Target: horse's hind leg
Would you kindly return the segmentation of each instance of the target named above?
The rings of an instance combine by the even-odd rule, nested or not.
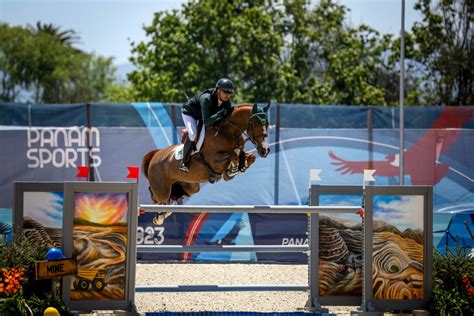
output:
[[[155,197],[153,192],[150,186],[148,187],[151,197],[151,199],[154,204],[158,204],[158,202]]]
[[[191,196],[196,193],[200,191],[200,184],[198,183],[181,183],[181,185],[183,189],[188,196]]]
[[[168,217],[173,213],[169,212],[159,212],[161,213],[156,213],[152,221],[154,225],[162,225],[167,217]]]
[[[174,183],[173,186],[171,196],[169,203],[169,204],[173,205],[177,205],[182,204],[182,202],[185,196],[190,196],[200,191],[200,185],[197,183]]]
[[[170,197],[171,191],[171,187],[167,189],[163,187],[156,187],[149,186],[149,190],[151,194],[151,198],[152,200],[155,204],[164,205],[168,204]],[[171,212],[159,212],[155,214],[155,215],[152,222],[156,225],[161,225],[163,224],[165,219],[171,215]]]

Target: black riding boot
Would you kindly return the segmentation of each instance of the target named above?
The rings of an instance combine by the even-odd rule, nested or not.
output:
[[[189,170],[189,162],[191,155],[191,153],[194,147],[195,143],[189,139],[189,136],[184,143],[183,152],[183,157],[181,162],[180,169],[181,171],[188,172]]]

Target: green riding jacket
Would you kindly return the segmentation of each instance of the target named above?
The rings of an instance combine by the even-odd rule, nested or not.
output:
[[[197,94],[183,104],[182,109],[182,113],[191,116],[197,120],[202,120],[206,126],[210,126],[219,120],[224,118],[226,113],[228,113],[232,105],[229,98],[226,102],[222,102],[220,106],[218,104],[217,89],[209,89]]]

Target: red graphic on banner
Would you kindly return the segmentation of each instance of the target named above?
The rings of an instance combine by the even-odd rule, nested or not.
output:
[[[474,109],[463,107],[445,107],[438,118],[427,132],[420,137],[417,142],[407,149],[404,155],[404,174],[410,176],[413,185],[434,185],[447,175],[450,166],[439,161],[440,156],[446,153],[449,149],[456,141],[459,136],[461,127],[470,121],[474,116]],[[333,165],[337,166],[337,170],[343,175],[348,174],[363,174],[364,168],[369,170],[369,161],[350,161],[342,159],[331,151],[327,154],[334,160]],[[391,154],[386,156],[386,160],[382,161],[373,161],[370,167],[370,169],[375,169],[377,176],[399,176],[399,154]]]

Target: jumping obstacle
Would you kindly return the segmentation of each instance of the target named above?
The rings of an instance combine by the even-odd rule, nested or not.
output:
[[[221,206],[215,205],[211,206],[201,205],[139,205],[139,209],[140,213],[157,213],[164,212],[187,213],[198,213],[202,212],[215,213],[254,213],[277,214],[306,214],[313,220],[318,221],[318,214],[322,212],[337,213],[341,213],[345,214],[350,213],[358,214],[362,211],[361,206],[291,206],[269,205],[256,206],[248,205]],[[138,253],[148,252],[161,253],[170,252],[174,253],[179,252],[199,253],[200,252],[306,252],[311,251],[317,253],[317,248],[311,249],[310,245],[317,245],[317,240],[319,236],[318,232],[313,229],[309,233],[309,245],[213,245],[185,246],[144,246],[138,245],[137,248]],[[150,292],[212,292],[273,291],[313,291],[313,287],[308,284],[304,285],[172,285],[164,286],[156,285],[142,286],[138,285],[134,288],[137,293]],[[313,279],[317,272],[317,266],[309,265],[310,272],[309,273],[308,282]],[[309,305],[323,312],[327,312],[327,309],[321,308],[317,302],[315,307],[312,301],[314,296],[310,294]]]
[[[293,245],[209,245],[187,246],[137,246],[138,252],[250,252],[308,252],[308,284],[302,285],[198,285],[136,286],[136,292],[172,292],[271,291],[306,291],[310,293],[305,307],[313,311],[328,312],[320,305],[339,305],[344,304],[360,306],[350,315],[383,315],[382,310],[402,308],[406,310],[422,309],[426,307],[430,297],[431,289],[431,237],[432,187],[405,187],[401,186],[369,187],[359,186],[311,186],[310,206],[281,206],[265,205],[261,206],[243,205],[226,206],[180,205],[139,205],[140,213],[172,212],[183,213],[207,212],[212,213],[243,213],[308,214],[308,245],[299,246]],[[417,209],[424,212],[423,237],[424,243],[423,296],[413,299],[382,300],[374,298],[372,281],[373,223],[372,197],[379,196],[419,196],[423,198],[423,209]],[[362,267],[363,273],[362,296],[319,296],[319,217],[319,213],[338,214],[359,214],[362,222]],[[362,199],[362,206],[318,206],[316,196],[321,195],[360,195]]]
[[[277,214],[313,214],[321,212],[342,213],[355,213],[360,212],[361,206],[289,206],[267,205],[257,206],[247,205],[221,206],[215,205],[211,206],[201,205],[139,205],[140,212],[157,213],[163,212],[186,213],[198,213],[202,212],[213,213],[254,213]],[[273,253],[284,252],[304,252],[309,251],[309,246],[305,245],[211,245],[183,246],[179,245],[175,246],[166,245],[146,246],[138,245],[136,250],[140,253],[179,253],[186,252],[190,253],[211,252],[269,252]],[[249,286],[249,291],[253,290],[256,286]],[[139,286],[136,291],[143,291]],[[302,287],[297,287],[298,291]],[[215,288],[216,291],[221,289]]]
[[[307,307],[314,310],[322,305],[332,305],[351,304],[336,292],[332,298],[328,295],[319,296],[319,235],[318,226],[320,213],[352,213],[362,216],[363,247],[362,270],[363,279],[362,288],[362,298],[359,294],[351,297],[363,301],[355,315],[383,315],[378,312],[390,309],[414,310],[426,307],[430,299],[432,284],[432,187],[416,186],[374,186],[368,187],[352,186],[351,190],[340,186],[311,186],[310,206],[272,206],[268,205],[258,206],[248,205],[218,206],[138,205],[138,183],[107,183],[67,182],[53,187],[48,183],[34,183],[34,187],[17,184],[15,191],[15,223],[21,223],[16,220],[23,217],[24,192],[64,192],[63,244],[65,256],[72,256],[73,250],[74,222],[76,199],[82,196],[75,193],[97,194],[101,196],[105,193],[117,193],[127,196],[127,237],[124,283],[125,295],[121,301],[115,299],[106,301],[92,297],[87,300],[71,300],[71,279],[66,277],[63,281],[63,299],[71,310],[84,311],[99,309],[135,311],[134,298],[136,292],[154,292],[265,291],[309,291]],[[155,286],[135,286],[136,255],[137,247],[140,252],[235,252],[305,252],[309,253],[308,264],[308,284],[300,285],[214,285],[192,286],[181,285]],[[257,245],[159,246],[137,246],[136,241],[138,214],[149,212],[167,212],[250,213],[308,214],[308,245]],[[384,210],[376,207],[377,197],[409,198],[415,196],[418,202],[408,208],[402,207],[401,211],[412,214],[423,212],[423,224],[415,227],[421,227],[421,243],[423,259],[422,275],[416,278],[418,287],[414,289],[414,297],[393,298],[384,294],[375,296],[372,271],[375,257],[374,237],[378,232],[374,232],[374,211],[379,213]],[[330,195],[329,203],[337,194],[362,196],[362,206],[318,206],[319,202],[317,196]],[[99,208],[96,210],[108,214],[112,210]]]

